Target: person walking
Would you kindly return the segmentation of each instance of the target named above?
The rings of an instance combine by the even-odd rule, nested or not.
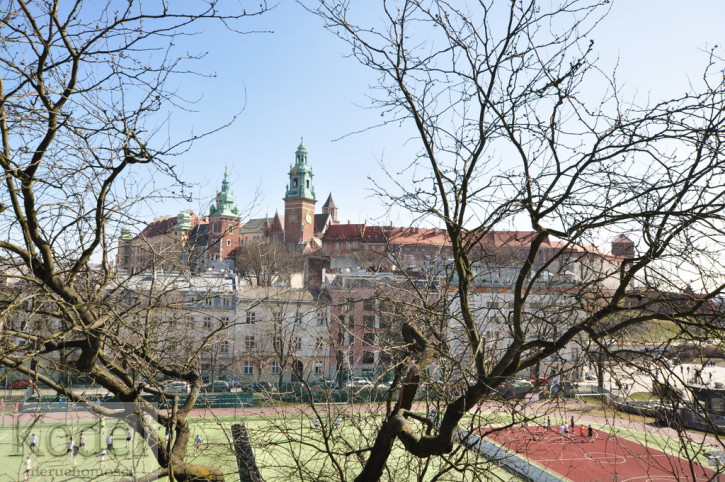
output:
[[[30,451],[34,454],[36,454],[38,439],[37,435],[34,433],[32,433],[31,436],[29,445]]]
[[[30,473],[32,469],[32,461],[29,455],[25,463],[24,477],[24,481],[29,481],[30,479]]]
[[[571,430],[572,434],[574,433],[575,421],[573,416],[571,416],[570,423]]]
[[[128,428],[126,434],[126,442],[125,446],[128,447],[130,447],[132,438],[132,432],[130,428]]]
[[[104,468],[105,462],[106,453],[107,453],[105,449],[103,449],[100,453],[100,458],[99,460],[100,468]]]
[[[66,459],[69,460],[71,459],[74,447],[74,442],[72,438],[67,442],[66,453]]]
[[[79,441],[79,450],[81,450],[85,451],[86,442],[86,438],[84,434],[82,433],[81,433]]]
[[[77,459],[80,449],[80,447],[76,444],[75,443],[72,449],[72,455],[73,465],[77,465]]]
[[[106,449],[108,453],[109,453],[113,451],[113,444],[114,438],[112,433],[108,433],[110,434],[106,437],[106,445],[107,445]]]
[[[105,420],[102,415],[99,420],[99,431],[100,433],[104,433],[105,431],[105,424],[106,424]]]
[[[198,453],[201,451],[202,439],[198,433],[195,438],[195,452]]]
[[[592,438],[593,436],[593,429],[591,425],[589,425],[588,428],[588,434],[589,438]]]

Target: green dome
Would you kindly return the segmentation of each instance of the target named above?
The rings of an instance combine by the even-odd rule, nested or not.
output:
[[[229,188],[229,182],[226,168],[225,171],[221,189],[217,194],[216,199],[216,203],[210,207],[210,216],[239,216],[239,209],[234,204],[233,195]]]
[[[192,228],[191,219],[191,215],[187,212],[182,212],[177,215],[177,222],[175,227],[179,230],[189,230]]]

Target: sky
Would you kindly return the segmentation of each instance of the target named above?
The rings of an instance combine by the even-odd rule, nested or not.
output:
[[[296,148],[303,136],[308,151],[319,208],[332,192],[342,222],[406,225],[410,221],[400,212],[387,213],[380,201],[371,197],[369,177],[383,180],[380,162],[390,167],[409,161],[416,150],[409,126],[394,125],[367,130],[380,121],[380,112],[369,108],[370,87],[376,84],[375,75],[349,56],[348,46],[322,27],[322,22],[291,0],[281,0],[270,12],[242,24],[252,33],[240,35],[214,28],[194,38],[194,46],[209,52],[198,68],[215,74],[214,78],[191,79],[181,88],[200,97],[194,113],[172,117],[171,129],[201,130],[239,114],[234,125],[196,144],[176,161],[183,178],[196,184],[192,203],[173,200],[152,207],[152,216],[173,215],[185,209],[205,213],[227,167],[235,200],[247,217],[261,217],[283,211],[283,195]],[[594,35],[596,51],[605,70],[617,64],[617,75],[627,94],[641,98],[684,94],[690,81],[698,79],[708,59],[704,50],[724,43],[725,0],[701,0],[685,2],[679,0],[614,0],[610,13]]]

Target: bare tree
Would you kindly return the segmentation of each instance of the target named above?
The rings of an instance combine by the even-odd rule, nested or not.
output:
[[[187,416],[199,392],[200,377],[193,350],[181,363],[169,363],[155,343],[182,301],[169,295],[168,287],[152,288],[142,297],[113,275],[112,251],[120,227],[139,211],[136,206],[158,193],[145,179],[167,178],[183,196],[185,184],[175,175],[172,158],[188,149],[192,141],[217,130],[170,139],[164,136],[172,109],[189,109],[197,99],[184,99],[175,87],[179,76],[196,75],[193,65],[201,56],[177,47],[176,43],[198,33],[197,26],[211,21],[236,31],[244,17],[265,11],[264,1],[246,12],[240,4],[230,10],[213,1],[172,4],[161,1],[140,2],[28,1],[6,1],[1,9],[0,84],[0,158],[4,189],[0,190],[1,276],[16,288],[2,303],[3,343],[0,364],[42,382],[72,401],[86,401],[61,380],[48,374],[48,363],[56,363],[73,373],[86,376],[124,402],[148,408],[141,395],[159,393],[158,386],[134,377],[161,374],[192,383],[191,395],[185,404],[160,419],[175,429],[174,444],[160,444],[155,428],[142,416],[134,428],[150,435],[161,468],[144,478],[172,477],[177,480],[222,479],[219,467],[198,467],[184,460],[189,438]],[[21,319],[36,319],[41,315],[46,321],[42,330],[11,321]],[[105,414],[130,421],[136,409]]]
[[[383,475],[395,440],[399,440],[408,452],[420,458],[451,453],[461,418],[496,389],[504,380],[566,350],[572,343],[589,344],[609,353],[608,339],[621,330],[661,317],[654,298],[642,303],[652,309],[630,311],[627,302],[633,290],[659,294],[656,300],[668,299],[668,316],[684,334],[704,321],[692,322],[694,314],[722,292],[723,254],[723,96],[725,89],[718,58],[713,52],[699,84],[683,96],[646,105],[624,103],[614,75],[603,75],[596,65],[595,27],[607,10],[609,1],[567,0],[549,3],[531,0],[468,2],[459,8],[449,1],[382,1],[381,24],[357,23],[352,3],[322,0],[307,5],[326,21],[326,27],[349,44],[353,56],[380,76],[374,101],[389,121],[413,126],[420,152],[408,169],[412,176],[390,175],[395,189],[379,188],[377,193],[391,205],[405,206],[418,219],[444,226],[451,243],[456,311],[434,318],[447,320],[441,325],[425,324],[420,316],[403,325],[410,367],[395,404],[371,444],[358,480],[376,480]],[[512,225],[531,233],[518,251],[498,265],[513,273],[506,285],[505,314],[499,325],[507,343],[496,343],[482,326],[474,298],[479,249],[496,230],[510,230]],[[468,362],[458,362],[464,391],[444,406],[440,424],[432,429],[411,409],[423,369],[432,358],[451,361],[456,353],[446,341],[451,330],[458,330]],[[633,242],[620,252],[606,255],[592,246],[624,235]],[[558,280],[561,295],[541,288]],[[569,270],[577,275],[567,281],[564,276]],[[696,296],[687,286],[697,282]]]
[[[284,281],[291,273],[302,272],[302,260],[299,253],[288,251],[282,243],[262,241],[248,244],[241,246],[235,250],[235,268],[242,274],[243,278],[257,286],[272,286],[274,282]]]

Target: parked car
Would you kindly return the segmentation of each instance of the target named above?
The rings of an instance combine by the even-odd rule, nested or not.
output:
[[[391,381],[388,381],[384,382],[378,382],[375,386],[378,390],[382,390],[386,391],[390,389],[392,385],[392,383]]]
[[[273,391],[274,388],[271,382],[265,381],[257,381],[253,382],[240,383],[241,391],[256,392],[268,392]]]
[[[544,386],[548,384],[549,384],[549,379],[546,377],[541,376],[537,378],[532,378],[527,381],[531,382],[533,385],[538,386]]]
[[[29,387],[33,386],[33,380],[29,378],[22,378],[18,379],[8,383],[8,388],[11,389],[25,389]]]
[[[517,379],[510,385],[513,387],[533,387],[534,383],[528,380],[522,379]]]
[[[329,389],[337,389],[338,387],[337,381],[328,379],[316,379],[309,382],[309,387],[321,387]]]
[[[303,385],[299,382],[285,382],[279,388],[280,392],[289,393],[301,394]]]
[[[164,394],[170,395],[177,394],[186,394],[190,392],[190,386],[188,382],[180,381],[170,381],[165,384],[163,390]]]
[[[373,388],[374,386],[368,378],[364,377],[353,377],[345,383],[345,388]]]
[[[242,386],[242,383],[236,378],[227,378],[226,380],[230,387],[231,388],[238,388]]]
[[[231,388],[227,382],[223,380],[216,380],[203,386],[203,389],[208,392],[230,392]]]

